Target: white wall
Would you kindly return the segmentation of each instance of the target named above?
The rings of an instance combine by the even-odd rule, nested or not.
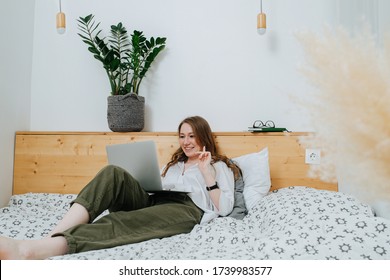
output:
[[[325,22],[330,23],[334,20],[335,2],[327,0],[316,1],[306,0],[289,1],[281,0],[263,1],[263,10],[268,16],[268,30],[266,36],[259,36],[256,31],[256,18],[259,8],[259,0],[200,0],[196,1],[180,0],[115,0],[109,1],[97,0],[71,1],[63,0],[63,11],[67,14],[68,27],[65,36],[57,35],[54,26],[54,17],[57,10],[57,2],[50,0],[36,0],[36,25],[34,47],[31,120],[31,130],[62,130],[107,131],[106,112],[106,98],[110,91],[109,84],[102,67],[87,50],[86,46],[77,35],[77,17],[93,13],[107,35],[110,25],[122,21],[129,30],[138,29],[143,30],[147,36],[167,36],[167,48],[155,64],[141,87],[141,95],[146,97],[147,110],[145,131],[175,131],[178,123],[185,116],[198,114],[207,118],[215,131],[244,131],[255,119],[274,120],[277,125],[298,131],[311,130],[305,124],[305,117],[291,104],[289,95],[300,95],[305,93],[306,84],[296,69],[301,60],[300,48],[294,36],[294,31],[305,29],[320,30]]]
[[[0,125],[1,129],[0,138],[0,206],[4,206],[8,201],[12,191],[13,158],[15,130],[29,130],[30,118],[30,92],[31,70],[32,51],[34,12],[35,1],[27,0],[2,0],[0,12],[0,33],[2,34],[0,48]]]

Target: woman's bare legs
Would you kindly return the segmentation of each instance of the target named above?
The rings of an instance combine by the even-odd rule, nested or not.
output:
[[[47,237],[50,238],[53,234],[57,233],[62,232],[72,227],[80,224],[84,224],[89,222],[89,214],[85,207],[80,204],[76,203],[74,203],[69,210],[64,216],[62,219],[50,233]]]
[[[68,245],[66,240],[63,236],[51,237],[52,234],[64,231],[76,225],[88,223],[89,219],[89,215],[86,209],[81,205],[77,203],[74,203],[62,219],[46,238],[35,240],[17,240],[0,236],[0,259],[43,259],[54,256],[67,254],[68,250]]]

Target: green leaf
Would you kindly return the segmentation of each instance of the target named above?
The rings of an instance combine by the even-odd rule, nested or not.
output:
[[[147,48],[150,48],[148,49],[152,48],[152,44],[148,41],[146,41],[146,44]]]
[[[166,38],[157,37],[156,40],[156,45],[158,45],[165,44],[166,40]]]
[[[100,55],[100,51],[98,50],[93,46],[91,47],[88,48],[88,49],[91,53],[95,54]]]
[[[89,40],[83,40],[84,43],[91,46],[91,47],[95,47],[95,45],[93,44],[94,43]]]
[[[110,69],[113,71],[115,71],[119,68],[120,64],[120,60],[115,58],[111,61],[110,65]]]
[[[111,63],[115,58],[114,52],[111,50],[110,50],[105,54],[104,59],[104,64],[108,65],[112,64]]]
[[[94,55],[94,58],[100,61],[104,64],[103,59],[102,57],[98,55]]]
[[[91,15],[86,16],[84,20],[86,21],[84,22],[89,22],[92,18],[93,20],[94,15],[90,14]]]
[[[84,40],[82,41],[86,41],[91,42],[90,38],[87,37],[79,33],[77,34]]]

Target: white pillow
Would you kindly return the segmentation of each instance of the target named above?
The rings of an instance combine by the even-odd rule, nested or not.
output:
[[[271,185],[269,162],[268,148],[266,147],[259,152],[243,155],[232,159],[240,168],[243,174],[244,188],[243,193],[246,206],[248,210],[254,206],[258,204],[259,200],[263,198],[269,192]]]

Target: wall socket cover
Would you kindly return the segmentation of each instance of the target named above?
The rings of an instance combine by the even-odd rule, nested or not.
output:
[[[308,164],[320,164],[321,158],[321,153],[320,149],[306,149],[305,159],[305,163]]]

